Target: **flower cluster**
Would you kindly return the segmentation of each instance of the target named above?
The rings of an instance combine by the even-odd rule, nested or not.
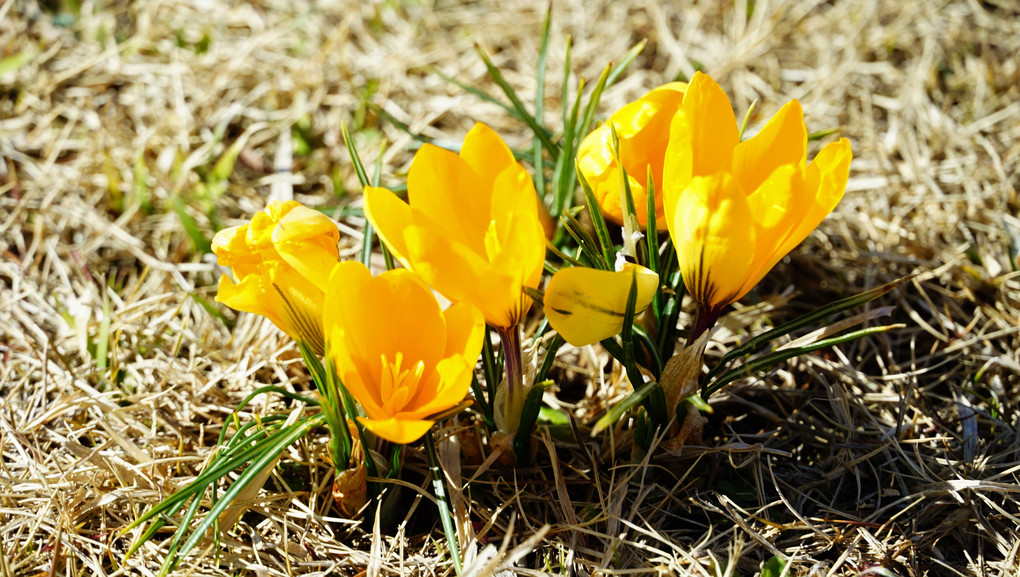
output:
[[[424,435],[437,417],[465,399],[489,324],[501,338],[506,375],[494,408],[500,423],[518,423],[521,403],[531,387],[522,357],[520,327],[540,286],[546,257],[545,212],[530,175],[495,131],[478,123],[466,136],[458,154],[426,143],[417,153],[408,174],[406,200],[385,188],[365,187],[364,212],[383,242],[404,268],[373,276],[363,264],[339,261],[337,225],[321,213],[292,202],[271,204],[248,224],[219,232],[212,243],[221,265],[232,268],[236,280],[221,278],[218,300],[235,309],[262,314],[292,337],[328,357],[344,385],[361,406],[363,426],[385,440],[408,444]],[[627,221],[626,188],[639,208],[629,226],[645,227],[653,205],[657,227],[669,232],[683,280],[699,308],[691,342],[712,326],[725,307],[744,296],[837,205],[845,190],[852,153],[845,138],[823,147],[810,164],[807,160],[807,135],[799,102],[791,100],[754,136],[741,142],[733,109],[721,86],[699,72],[688,83],[664,84],[614,113],[579,145],[576,165],[607,218],[621,224]],[[609,339],[620,333],[629,310],[640,314],[661,291],[657,272],[620,258],[615,271],[566,266],[551,277],[543,296],[544,313],[551,327],[569,342],[580,347]],[[454,304],[443,311],[431,290]],[[608,255],[599,265],[612,269]],[[653,243],[658,231],[646,231]]]

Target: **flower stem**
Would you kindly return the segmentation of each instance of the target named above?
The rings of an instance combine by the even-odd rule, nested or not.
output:
[[[690,346],[706,331],[712,328],[716,323],[722,312],[721,308],[704,308],[699,305],[695,317],[687,342],[686,346]]]
[[[520,334],[517,325],[510,327],[496,327],[497,333],[499,334],[504,358],[508,399],[513,399],[515,390],[520,390],[523,385],[523,364]]]
[[[441,464],[436,451],[432,430],[430,429],[425,436],[425,447],[428,464],[440,517],[453,563],[456,575],[460,575],[463,570],[460,555],[460,549],[455,526],[451,513],[452,508],[445,483]]]

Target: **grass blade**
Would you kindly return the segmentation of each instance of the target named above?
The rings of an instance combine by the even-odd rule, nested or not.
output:
[[[472,374],[471,390],[480,411],[486,424],[487,429],[491,431],[495,429],[495,424],[492,418],[492,409],[488,402],[477,376],[477,374]]]
[[[537,68],[535,100],[535,117],[540,124],[544,115],[544,99],[545,77],[547,62],[547,56],[552,15],[552,5],[551,0],[547,6],[546,13],[541,32],[541,40]],[[544,198],[545,192],[545,169],[543,149],[543,144],[536,134],[533,138],[533,149],[532,153],[533,159],[535,188],[540,198]]]
[[[636,390],[623,400],[612,407],[601,417],[595,423],[590,433],[593,437],[614,424],[628,412],[632,409],[643,403],[656,387],[661,391],[661,386],[656,382],[649,382]]]
[[[530,461],[530,451],[532,435],[542,404],[543,391],[549,383],[538,382],[532,386],[523,404],[518,428],[514,437],[513,444],[514,453],[520,466],[528,466]]]
[[[616,164],[619,168],[620,188],[623,199],[622,205],[623,211],[623,254],[637,261],[638,255],[634,240],[639,228],[635,205],[629,179],[621,155],[618,135],[614,126],[610,126],[612,146]]]
[[[490,409],[495,406],[495,393],[501,380],[502,370],[502,366],[497,363],[492,343],[492,330],[487,326],[485,330],[486,332],[483,342],[482,355],[482,362],[488,396],[487,402]],[[492,413],[486,418],[494,423],[494,419]]]
[[[565,341],[560,334],[556,334],[553,338],[548,347],[541,366],[536,374],[535,381],[540,382],[544,381],[551,369],[558,351],[565,343]]]
[[[555,188],[550,213],[556,219],[572,206],[575,181],[575,169],[573,163],[577,137],[575,130],[580,109],[580,104],[584,83],[583,78],[579,83],[578,92],[568,116],[566,110],[566,100],[564,106],[565,121],[564,128],[565,132],[562,140],[564,149],[556,160],[554,171]]]
[[[658,350],[657,343],[645,329],[638,324],[634,324],[632,328],[633,333],[641,342],[643,346],[643,350],[647,352],[651,365],[647,367],[654,375],[661,375],[664,365],[662,358]]]
[[[578,168],[577,174],[582,186],[584,193],[588,210],[599,241],[602,257],[606,266],[606,270],[615,270],[615,247],[611,239],[607,224],[596,199],[594,193],[587,180]]]
[[[774,352],[748,362],[743,365],[724,374],[703,389],[702,397],[707,399],[710,395],[725,385],[741,378],[747,377],[766,369],[780,362],[811,352],[852,341],[871,335],[885,332],[905,326],[901,324],[897,324],[863,329],[839,336],[821,340],[806,346],[782,350]]]
[[[445,81],[458,87],[466,92],[475,96],[481,100],[498,106],[519,120],[526,122],[526,121],[515,108],[494,97],[482,90],[464,83],[452,77],[446,75],[437,69],[433,68],[429,68],[430,72],[435,74]]]
[[[613,270],[611,261],[607,262],[606,257],[599,245],[568,210],[561,215],[560,219],[568,233],[578,245],[581,251],[589,260],[595,268],[602,270]]]
[[[722,357],[719,362],[708,374],[708,379],[719,373],[727,362],[738,357],[755,352],[771,341],[794,331],[820,322],[833,315],[867,303],[893,290],[914,277],[908,276],[864,292],[823,306],[809,313],[750,339],[746,343],[731,350]]]
[[[517,110],[519,116],[529,127],[553,157],[557,157],[560,151],[558,146],[552,142],[549,132],[542,126],[538,122],[527,110],[514,89],[509,84],[484,50],[477,43],[475,48],[483,62],[491,79],[500,87],[511,102],[513,108]]]
[[[296,441],[321,424],[320,420],[313,417],[282,430],[273,435],[273,443],[269,444],[257,459],[252,462],[226,492],[223,496],[209,511],[201,522],[181,548],[178,555],[168,559],[171,569],[196,546],[216,521],[219,516],[243,489],[250,482],[260,473],[262,468],[275,461],[279,455]]]
[[[369,187],[369,180],[366,171],[354,144],[348,129],[345,123],[341,123],[341,128],[343,139],[359,181],[362,187]]]
[[[450,512],[450,506],[445,485],[443,473],[434,444],[433,433],[431,429],[426,433],[424,443],[426,455],[440,517],[448,547],[452,558],[456,575],[460,575],[463,570],[460,557],[460,548],[455,527]]]
[[[617,79],[629,66],[637,56],[641,53],[647,42],[647,40],[642,40],[628,51],[628,52],[624,57],[611,71],[607,79],[606,87],[611,86]]]
[[[211,244],[209,240],[202,231],[195,218],[188,213],[183,199],[179,194],[174,194],[171,198],[171,205],[174,211],[178,216],[195,252],[203,254],[211,252]]]
[[[587,266],[582,261],[567,254],[559,249],[553,244],[547,240],[546,249],[554,255],[564,261],[564,263],[573,266]],[[545,269],[553,275],[558,268],[553,265],[547,260],[545,264]]]
[[[659,254],[657,222],[657,213],[655,183],[651,170],[650,164],[647,168],[646,183],[646,237],[644,240],[647,253],[647,267],[654,272],[659,273]],[[652,300],[656,305],[660,304],[657,298]],[[658,315],[658,306],[655,311],[657,317]]]

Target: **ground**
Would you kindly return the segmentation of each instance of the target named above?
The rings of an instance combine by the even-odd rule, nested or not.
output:
[[[558,128],[566,47],[570,38],[570,92],[645,39],[645,48],[605,96],[600,117],[657,85],[705,70],[724,86],[740,116],[756,100],[752,131],[791,97],[802,102],[809,131],[831,130],[853,142],[854,157],[847,194],[834,214],[725,319],[709,352],[716,356],[744,333],[911,274],[897,289],[864,308],[888,313],[872,323],[902,323],[899,329],[815,354],[732,384],[715,397],[703,444],[678,457],[634,453],[626,425],[593,438],[539,431],[535,465],[518,470],[480,467],[441,442],[451,481],[475,480],[454,491],[467,565],[478,574],[755,575],[773,556],[786,559],[791,575],[1014,575],[1020,568],[1018,397],[1020,390],[1020,7],[1010,0],[933,2],[843,1],[802,3],[553,1],[544,121]],[[486,121],[519,150],[531,143],[526,125],[443,77],[499,95],[474,48],[481,45],[532,109],[545,4],[525,0],[332,2],[285,1],[11,2],[0,4],[0,542],[0,575],[152,575],[166,556],[170,532],[158,534],[131,557],[124,556],[138,532],[119,534],[130,521],[197,475],[237,403],[257,386],[311,387],[294,345],[267,321],[213,303],[219,271],[207,245],[215,230],[245,221],[271,198],[292,197],[337,215],[345,257],[354,258],[361,242],[360,189],[340,135],[345,122],[365,163],[379,163],[382,184],[399,189],[419,137],[455,144],[475,121]],[[321,430],[293,447],[237,525],[223,534],[218,557],[204,546],[177,571],[195,575],[453,574],[419,446],[406,454],[406,517],[341,519],[329,496],[331,473]],[[602,352],[563,352],[553,372],[560,391],[546,395],[585,426],[624,394],[622,376]],[[239,419],[296,409],[277,397],[262,397]],[[464,420],[446,422],[443,435],[461,430]],[[591,386],[586,376],[604,370],[606,378]]]

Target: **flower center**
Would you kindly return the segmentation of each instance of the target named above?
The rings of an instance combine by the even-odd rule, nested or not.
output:
[[[390,362],[385,353],[381,355],[382,369],[380,379],[380,395],[385,413],[389,415],[395,415],[403,410],[407,402],[414,394],[424,372],[424,362],[420,360],[411,367],[405,368],[403,364],[404,358],[402,352],[397,352],[394,361]]]

